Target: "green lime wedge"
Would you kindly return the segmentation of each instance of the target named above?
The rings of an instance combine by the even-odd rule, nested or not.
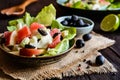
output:
[[[116,15],[119,17],[119,25],[120,23],[120,14]]]
[[[114,14],[110,14],[106,16],[105,16],[100,24],[100,29],[103,31],[108,32],[112,32],[118,29],[120,22],[118,21],[120,21],[118,16]]]

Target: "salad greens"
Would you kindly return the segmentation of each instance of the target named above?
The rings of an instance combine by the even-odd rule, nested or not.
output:
[[[65,51],[68,49],[69,49],[70,44],[69,46],[69,40],[73,39],[76,35],[76,28],[70,27],[72,28],[68,28],[59,23],[55,20],[54,20],[51,26],[51,28],[57,28],[63,31],[68,31],[67,36],[65,36],[63,40],[53,49],[48,50],[47,54],[51,55],[55,55]]]
[[[56,11],[53,5],[51,3],[49,6],[45,6],[37,15],[36,17],[33,17],[29,14],[31,13],[26,12],[24,17],[22,18],[17,19],[9,21],[9,26],[7,26],[8,31],[13,31],[21,29],[25,24],[28,28],[33,22],[36,22],[42,24],[46,26],[51,26],[51,29],[57,28],[58,29],[65,34],[64,35],[64,36],[61,42],[57,44],[58,45],[54,48],[51,48],[46,51],[45,54],[41,55],[44,56],[46,56],[55,55],[65,51],[68,49],[69,49],[70,45],[70,42],[68,42],[76,36],[76,28],[72,27],[68,28],[62,25],[62,24],[55,20],[56,16]],[[24,46],[25,44],[29,42],[28,40],[30,39],[25,39],[25,41],[24,39],[20,45]]]
[[[113,0],[105,0],[110,2],[111,2],[111,3],[115,1]]]
[[[22,27],[24,26],[22,25],[27,25],[28,26],[33,22],[37,22],[41,24],[44,24],[46,26],[50,26],[52,22],[52,20],[55,20],[56,16],[56,10],[52,4],[48,5],[50,6],[45,6],[37,15],[36,17],[32,17],[29,15],[31,14],[26,12],[24,17],[19,19],[9,21],[9,26],[7,26],[7,28],[9,31],[13,31]]]
[[[24,15],[23,19],[27,26],[31,26],[30,25],[34,20],[35,18],[30,16],[30,14],[26,12],[25,17]]]
[[[25,25],[30,26],[31,23],[35,21],[34,17],[31,17],[29,13],[26,12],[24,17],[19,19],[12,20],[8,22],[9,26],[7,26],[7,28],[9,31],[13,31],[17,29],[17,30],[20,29]]]
[[[86,3],[80,2],[82,1],[79,1],[75,2],[72,6],[73,8],[84,9],[91,9],[91,5],[89,5]]]
[[[114,3],[110,3],[112,4],[108,6],[108,10],[111,10],[119,8],[120,10],[120,2],[112,2]]]
[[[54,28],[59,28],[57,29],[63,30],[65,27],[61,24],[55,20],[53,20],[51,26],[52,30]]]
[[[68,34],[69,35],[65,36],[65,38],[71,40],[69,39],[73,39],[76,34],[74,33],[76,33],[76,29],[73,27],[69,28],[62,25],[62,24],[55,20],[54,19],[51,25],[51,28],[57,28],[63,31],[68,31],[67,35]]]
[[[120,7],[120,2],[115,0],[65,0],[64,5],[68,7],[80,9],[91,10],[118,10]]]
[[[52,22],[52,20],[55,20],[56,16],[56,11],[53,5],[51,3],[50,5],[43,8],[38,14],[35,19],[36,19],[37,22],[45,25],[46,26],[50,26]]]
[[[47,53],[42,56],[47,56],[59,54],[69,49],[70,45],[69,44],[69,40],[67,39],[63,39],[54,49],[50,49],[46,52]]]

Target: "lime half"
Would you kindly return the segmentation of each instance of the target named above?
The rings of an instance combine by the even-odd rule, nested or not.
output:
[[[108,14],[110,15],[105,16],[100,24],[100,29],[107,32],[112,32],[118,29],[120,23],[119,22],[119,17],[117,15],[113,14]]]
[[[119,25],[120,23],[120,14],[116,15],[119,17]]]

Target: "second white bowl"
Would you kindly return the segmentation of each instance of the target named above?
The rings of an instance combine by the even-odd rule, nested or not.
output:
[[[94,26],[94,22],[90,19],[84,17],[78,16],[78,18],[83,20],[85,22],[83,23],[88,23],[90,25],[82,27],[80,26],[76,26],[78,27],[74,26],[65,26],[68,27],[75,27],[77,29],[77,37],[91,32],[92,31]],[[57,20],[59,23],[60,23],[66,19],[64,18],[71,18],[73,16],[60,16],[62,17],[58,17]]]

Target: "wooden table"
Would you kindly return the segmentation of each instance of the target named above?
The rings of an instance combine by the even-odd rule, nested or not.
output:
[[[107,37],[112,39],[116,40],[116,43],[112,46],[106,49],[100,51],[115,67],[118,71],[118,73],[114,74],[113,73],[103,74],[95,74],[95,73],[90,75],[86,75],[88,74],[82,76],[70,77],[64,77],[63,80],[120,80],[120,52],[120,29],[112,33],[107,33],[103,32],[99,29],[100,23],[103,17],[109,13],[120,13],[120,12],[101,12],[103,13],[95,12],[84,12],[76,10],[72,10],[65,8],[64,8],[60,6],[56,3],[56,0],[39,0],[37,3],[29,5],[26,9],[27,12],[31,13],[31,17],[32,16],[38,15],[37,14],[41,9],[42,8],[46,5],[49,5],[51,3],[54,5],[57,11],[57,17],[64,15],[69,15],[74,14],[87,17],[93,20],[95,23],[94,31]],[[19,18],[23,16],[24,14],[20,16],[7,16],[0,14],[0,33],[4,32],[6,30],[6,26],[7,26],[9,20]],[[5,8],[15,5],[19,4],[23,2],[23,0],[0,0],[0,9],[1,11],[4,7]]]

